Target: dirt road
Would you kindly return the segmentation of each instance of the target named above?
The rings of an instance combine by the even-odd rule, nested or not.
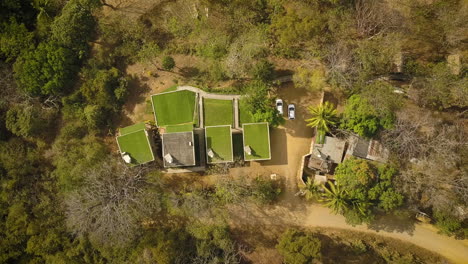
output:
[[[312,136],[312,130],[306,127],[303,119],[307,116],[306,106],[318,103],[319,94],[311,94],[303,90],[291,87],[285,87],[279,90],[279,97],[283,99],[285,104],[296,103],[297,117],[294,121],[286,121],[283,127],[273,129],[271,133],[272,151],[272,161],[260,163],[252,163],[250,168],[233,169],[230,173],[234,176],[252,172],[261,174],[276,173],[284,179],[285,192],[279,203],[270,208],[236,208],[231,216],[233,225],[244,231],[249,236],[260,236],[259,240],[270,241],[277,235],[278,230],[282,230],[286,227],[330,227],[372,233],[405,241],[412,243],[422,248],[438,253],[454,263],[468,263],[468,240],[459,240],[438,234],[433,226],[419,224],[403,227],[396,227],[396,223],[390,220],[386,225],[376,226],[372,230],[365,226],[354,226],[347,225],[343,216],[333,214],[328,208],[307,203],[302,199],[293,195],[298,191],[297,182],[297,171],[300,165],[300,160],[303,155],[308,153]],[[263,249],[263,254],[273,254],[268,258],[270,263],[276,253],[272,250],[267,250],[273,246],[266,244]],[[258,230],[262,230],[261,235]]]

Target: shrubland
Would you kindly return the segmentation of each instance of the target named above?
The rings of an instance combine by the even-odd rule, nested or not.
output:
[[[248,112],[254,121],[266,121],[274,128],[284,121],[274,109],[275,78],[280,77],[276,61],[299,61],[300,67],[292,69],[294,85],[313,91],[332,90],[346,98],[341,116],[334,115],[329,127],[380,140],[392,152],[389,164],[383,165],[360,160],[348,160],[337,168],[337,186],[329,186],[319,197],[354,224],[372,221],[374,215],[405,209],[412,213],[422,210],[432,216],[433,222],[444,234],[466,237],[468,179],[466,135],[467,80],[466,59],[467,5],[462,0],[405,1],[399,6],[387,1],[355,1],[323,0],[313,1],[249,0],[157,1],[153,8],[136,17],[114,12],[105,1],[85,0],[22,1],[13,0],[0,2],[0,212],[0,262],[11,263],[241,263],[241,246],[233,237],[222,211],[231,204],[252,202],[261,205],[274,203],[281,189],[268,179],[220,182],[210,187],[190,186],[180,189],[169,188],[162,182],[156,165],[140,168],[126,168],[116,162],[113,138],[131,89],[129,83],[136,77],[126,74],[126,67],[134,63],[143,63],[160,70],[177,72],[181,70],[174,59],[176,55],[192,55],[200,60],[188,82],[198,82],[201,87],[213,87],[227,80],[238,83],[232,89],[247,95]],[[292,231],[285,235],[277,249],[289,260],[297,255],[289,242],[308,241],[310,249],[303,260],[319,259],[320,242],[308,233]],[[399,256],[387,251],[387,261],[410,261],[411,257]],[[460,58],[456,71],[445,59],[453,53]],[[311,198],[317,190],[311,185]]]

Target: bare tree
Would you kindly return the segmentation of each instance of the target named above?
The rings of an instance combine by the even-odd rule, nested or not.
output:
[[[418,158],[424,155],[427,150],[428,136],[422,132],[423,128],[428,126],[430,122],[428,115],[419,116],[419,118],[414,118],[405,112],[400,112],[397,116],[393,129],[383,131],[381,136],[382,142],[389,150],[403,160],[408,160],[414,158]]]
[[[78,235],[83,235],[88,234],[91,240],[97,243],[118,246],[122,246],[131,241],[138,235],[138,230],[141,222],[147,219],[160,210],[160,201],[158,191],[158,184],[148,181],[146,175],[146,170],[140,167],[134,168],[130,168],[121,163],[108,161],[85,172],[86,179],[82,187],[72,193],[66,198],[67,212],[67,223],[73,232]]]
[[[390,29],[399,27],[403,23],[403,18],[401,14],[391,8],[385,1],[379,0],[355,0],[355,9],[356,29],[358,34],[363,37],[372,38],[375,36],[387,31]]]

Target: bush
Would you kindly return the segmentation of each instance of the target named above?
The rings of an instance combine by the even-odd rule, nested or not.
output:
[[[315,259],[321,259],[321,241],[317,238],[311,233],[306,232],[302,232],[294,229],[289,229],[280,237],[276,246],[279,252],[284,258],[284,262],[287,264],[310,264]]]
[[[51,124],[53,117],[54,111],[47,111],[43,110],[39,107],[34,106],[30,105],[16,105],[8,110],[6,117],[6,128],[14,134],[18,136],[27,137],[39,137],[48,130]]]
[[[297,68],[293,76],[293,81],[296,87],[304,88],[310,91],[321,91],[325,88],[326,84],[326,80],[325,71],[321,68],[317,68],[309,69],[301,66]]]
[[[175,63],[174,59],[170,56],[164,56],[162,60],[162,68],[167,71],[170,71],[175,67]]]
[[[461,231],[463,231],[461,222],[456,218],[449,213],[444,211],[436,210],[434,213],[435,223],[436,225],[439,229],[441,233],[448,235],[454,235]]]
[[[271,81],[274,79],[274,65],[270,62],[267,60],[263,59],[256,63],[251,70],[251,75],[254,79],[266,82]]]
[[[281,188],[277,187],[275,183],[275,182],[258,177],[254,180],[252,188],[253,188],[252,193],[253,200],[261,204],[267,204],[271,203],[276,200],[281,192]]]
[[[270,88],[267,84],[259,81],[255,81],[246,86],[245,89],[247,93],[246,102],[247,109],[251,114],[255,122],[269,122],[270,126],[275,127],[283,123],[284,119],[274,107],[274,102],[272,98],[269,98],[268,92]]]
[[[86,122],[86,123],[91,130],[94,130],[102,128],[106,125],[106,121],[108,117],[107,111],[103,108],[95,105],[87,105],[84,109],[83,114],[84,112],[84,118]]]
[[[347,101],[343,115],[342,121],[340,127],[344,129],[348,129],[353,131],[361,136],[369,138],[375,135],[379,130],[383,128],[388,129],[392,127],[395,119],[394,113],[391,112],[384,116],[380,116],[377,110],[374,106],[370,104],[368,100],[359,95],[353,95]]]

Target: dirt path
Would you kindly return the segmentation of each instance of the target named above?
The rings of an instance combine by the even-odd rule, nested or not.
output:
[[[285,186],[285,192],[278,204],[270,208],[259,207],[251,208],[232,208],[231,220],[233,227],[249,236],[257,237],[256,241],[265,241],[265,245],[259,245],[257,249],[262,251],[255,259],[265,263],[282,263],[274,249],[274,245],[268,244],[276,238],[279,230],[283,230],[287,227],[303,227],[307,228],[320,227],[338,228],[376,234],[409,242],[428,250],[438,253],[454,263],[468,263],[468,240],[458,240],[443,235],[439,235],[433,226],[420,224],[397,227],[398,223],[392,220],[387,221],[386,225],[378,225],[371,229],[366,226],[351,226],[346,223],[343,216],[333,214],[328,208],[307,203],[302,199],[293,195],[298,192],[297,181],[297,172],[299,168],[302,156],[308,153],[313,130],[305,126],[304,118],[307,114],[306,106],[318,103],[319,96],[291,86],[285,86],[279,90],[278,96],[284,100],[285,104],[296,103],[297,114],[296,121],[286,121],[283,127],[273,129],[271,133],[272,151],[272,161],[260,163],[253,163],[247,168],[236,168],[231,170],[232,176],[251,174],[265,174],[276,173],[281,176]]]

